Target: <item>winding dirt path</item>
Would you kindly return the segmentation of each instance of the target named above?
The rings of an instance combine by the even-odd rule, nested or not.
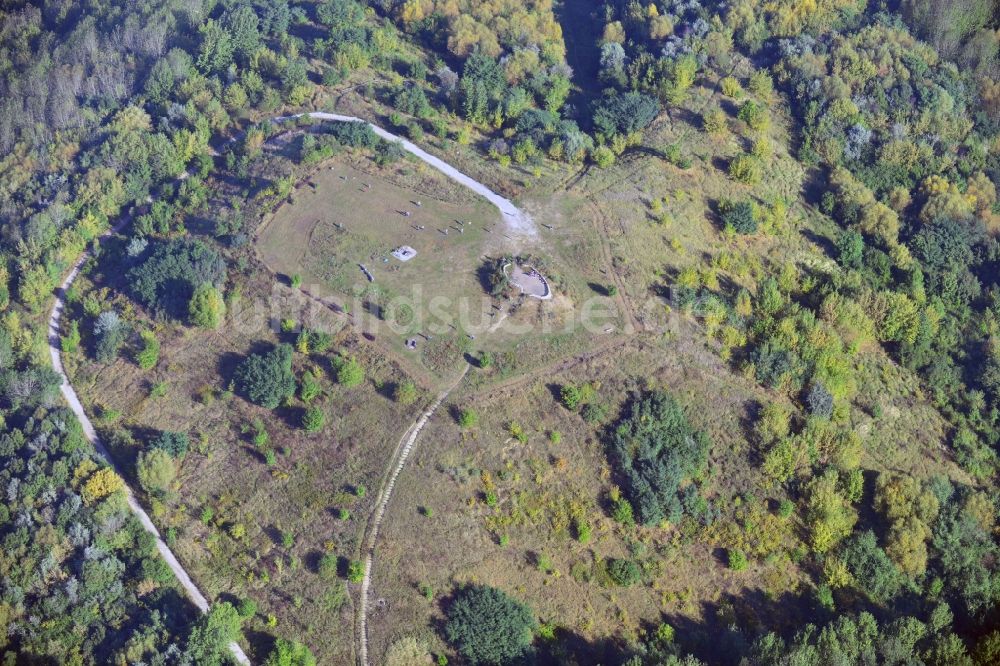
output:
[[[508,200],[484,185],[409,141],[360,118],[324,112],[312,112],[272,118],[273,123],[305,116],[325,120],[344,122],[365,122],[382,138],[399,143],[403,149],[455,181],[487,199],[499,210],[510,231],[520,237],[535,238],[538,232],[531,217]],[[452,386],[442,393],[404,435],[394,456],[395,464],[379,495],[376,511],[369,523],[365,554],[365,564],[358,615],[358,655],[361,666],[367,666],[367,600],[376,541],[384,512],[390,501],[395,482],[424,426],[454,387],[460,383],[470,366],[466,365],[462,373]],[[69,407],[80,421],[85,435],[97,452],[119,475],[123,476],[110,453],[100,440],[65,372],[61,357],[60,324],[65,307],[65,293],[78,276],[84,264],[93,254],[88,250],[80,256],[56,292],[48,324],[48,341],[52,366],[62,379],[61,391]],[[147,531],[155,537],[157,548],[191,601],[203,614],[209,611],[209,603],[167,545],[130,488],[125,488],[129,508]],[[249,665],[250,661],[240,646],[235,641],[228,646],[239,664]],[[98,240],[106,239],[126,226],[131,220],[131,215],[125,215]],[[177,177],[178,181],[188,177],[186,172]]]
[[[461,383],[471,366],[467,363],[462,372],[452,385],[442,392],[413,425],[406,431],[401,439],[394,456],[395,463],[389,476],[384,482],[379,494],[375,513],[371,516],[368,527],[368,534],[365,543],[364,576],[361,583],[360,600],[357,613],[357,623],[358,659],[360,666],[368,666],[367,617],[367,606],[376,541],[384,514],[392,495],[395,483],[405,464],[423,428],[453,389]]]

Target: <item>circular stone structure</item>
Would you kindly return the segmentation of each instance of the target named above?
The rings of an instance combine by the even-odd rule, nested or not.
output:
[[[547,300],[552,298],[552,292],[548,282],[536,269],[527,265],[516,265],[508,264],[503,268],[507,273],[511,283],[515,285],[523,294],[541,300]]]

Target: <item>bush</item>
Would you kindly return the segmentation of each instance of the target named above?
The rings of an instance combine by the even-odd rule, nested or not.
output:
[[[458,424],[463,428],[471,428],[478,424],[479,418],[477,412],[476,412],[470,408],[465,408],[460,411],[458,417]]]
[[[409,405],[415,402],[417,397],[417,389],[415,383],[409,380],[405,380],[395,384],[393,391],[393,397],[395,401],[402,405]]]
[[[237,607],[237,611],[241,618],[246,619],[252,618],[256,615],[258,608],[257,602],[253,599],[249,597],[241,599]]]
[[[592,424],[597,424],[603,422],[607,417],[608,409],[607,405],[600,403],[588,403],[581,409],[581,415],[585,422]]]
[[[471,586],[459,590],[447,611],[444,632],[447,639],[470,665],[510,665],[526,653],[538,625],[530,608],[497,589],[483,586]]]
[[[337,382],[346,388],[350,388],[358,386],[364,381],[365,373],[363,366],[353,357],[348,357],[338,356],[334,362],[336,377]]]
[[[303,412],[302,423],[303,429],[307,432],[312,433],[317,432],[323,428],[325,424],[325,415],[321,408],[317,407],[310,407]]]
[[[216,329],[221,324],[225,311],[225,304],[221,292],[209,283],[203,283],[196,288],[190,301],[188,310],[191,323],[196,326],[208,329]]]
[[[317,568],[319,576],[325,580],[332,580],[336,578],[338,571],[338,559],[332,552],[323,554],[318,563]]]
[[[171,431],[162,431],[149,445],[150,450],[158,449],[164,451],[171,457],[175,459],[183,457],[189,449],[189,439],[186,433]]]
[[[136,361],[141,370],[148,370],[154,367],[158,361],[160,350],[160,344],[152,331],[142,331],[139,336],[143,342],[143,347],[136,355]]]
[[[275,643],[274,648],[268,656],[264,663],[264,666],[315,666],[317,662],[316,658],[311,652],[308,647],[298,642],[285,640],[279,638]]]
[[[727,117],[724,111],[718,108],[715,108],[705,113],[702,118],[702,125],[706,133],[713,135],[720,135],[725,133],[728,128]]]
[[[619,498],[613,501],[612,508],[612,518],[617,522],[626,526],[631,526],[635,525],[633,506],[626,498]]]
[[[296,387],[292,367],[292,347],[287,344],[280,344],[267,352],[249,355],[237,368],[234,378],[237,388],[247,399],[254,403],[273,410],[284,400],[293,395]]]
[[[756,232],[758,224],[754,206],[751,201],[739,201],[725,206],[722,215],[722,221],[726,227],[730,227],[736,232],[740,234],[751,234]]]
[[[138,457],[136,469],[139,482],[142,488],[148,493],[159,493],[168,489],[176,477],[177,472],[173,457],[165,449],[155,448],[150,450],[141,452]]]
[[[568,384],[562,386],[560,390],[560,398],[563,406],[572,411],[576,411],[580,406],[582,397],[579,388],[574,385]]]
[[[739,154],[730,161],[728,173],[731,178],[736,181],[746,184],[755,184],[761,180],[761,169],[759,161],[751,155],[745,154]]]
[[[738,114],[738,118],[744,122],[752,129],[758,131],[763,131],[769,126],[770,120],[766,107],[759,103],[752,100],[746,100],[740,107]]]
[[[730,549],[727,551],[728,563],[729,568],[734,571],[744,571],[748,566],[748,562],[746,554],[742,550],[736,549]]]
[[[609,577],[614,584],[625,587],[628,587],[641,581],[641,571],[638,565],[630,559],[609,559],[607,562],[607,570]]]
[[[351,561],[348,566],[347,573],[347,578],[350,583],[360,583],[364,577],[364,564],[360,561]]]

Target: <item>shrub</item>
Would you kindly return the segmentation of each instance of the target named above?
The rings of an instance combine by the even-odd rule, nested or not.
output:
[[[81,340],[81,336],[78,322],[73,319],[70,323],[66,334],[60,338],[60,348],[63,353],[68,354],[73,354],[78,350]]]
[[[766,107],[759,103],[752,100],[746,100],[740,107],[738,113],[738,118],[744,122],[752,129],[758,131],[763,131],[769,126],[770,120]]]
[[[612,518],[617,522],[626,526],[631,526],[635,525],[633,506],[627,499],[620,497],[612,502]]]
[[[175,459],[183,457],[187,453],[189,446],[189,439],[186,433],[171,431],[163,431],[153,440],[149,443],[149,450],[159,449],[165,452],[171,457]]]
[[[560,390],[560,398],[563,405],[569,410],[574,411],[580,407],[582,397],[579,388],[574,385],[568,384],[562,386]]]
[[[718,108],[715,108],[703,114],[702,121],[703,128],[707,134],[716,135],[720,135],[725,133],[728,128],[727,117],[724,111]]]
[[[470,408],[465,408],[460,411],[458,417],[458,424],[463,428],[471,428],[478,424],[479,418],[477,412]]]
[[[621,559],[615,558],[607,560],[607,572],[612,582],[618,586],[628,587],[641,581],[641,571],[638,565],[633,561],[629,559]]]
[[[308,404],[322,393],[321,385],[315,375],[309,371],[305,371],[302,376],[299,385],[299,395],[302,401]]]
[[[471,586],[459,590],[447,611],[444,632],[447,639],[471,665],[499,665],[510,664],[526,653],[538,625],[530,608],[497,589],[483,586]]]
[[[734,180],[746,184],[755,184],[760,181],[761,175],[761,169],[759,161],[751,155],[745,154],[739,154],[730,161],[729,168],[729,176]]]
[[[173,457],[165,450],[160,448],[156,448],[140,453],[137,460],[137,476],[142,487],[147,493],[158,493],[168,489],[176,477],[176,468]]]
[[[349,563],[347,571],[347,580],[352,583],[360,583],[364,577],[364,566],[362,562],[354,560]]]
[[[350,388],[358,386],[364,381],[365,373],[363,366],[353,357],[349,357],[337,356],[334,363],[337,382],[346,388]]]
[[[743,90],[738,80],[732,76],[726,76],[721,81],[721,90],[724,95],[731,98],[737,98],[743,95]]]
[[[402,405],[409,405],[415,402],[417,397],[417,389],[415,383],[409,380],[405,380],[395,384],[393,391],[393,396],[395,401]]]
[[[607,168],[614,164],[615,160],[615,155],[613,151],[606,146],[599,146],[593,150],[591,157],[596,165],[601,168]]]
[[[203,283],[196,288],[189,303],[188,311],[191,323],[196,326],[208,329],[215,329],[221,324],[225,311],[225,304],[221,292],[209,283]]]
[[[278,638],[273,649],[264,662],[264,666],[316,666],[317,660],[308,647],[303,644],[296,641],[290,641]]]
[[[160,350],[160,344],[153,332],[148,330],[140,332],[140,337],[143,343],[143,347],[136,355],[136,361],[141,370],[148,370],[154,367],[158,361]]]
[[[240,617],[244,619],[248,619],[253,617],[256,615],[258,608],[257,602],[253,599],[249,597],[241,599],[237,607],[237,611]]]
[[[324,553],[321,557],[318,563],[317,568],[319,576],[325,580],[332,580],[337,577],[338,569],[338,559],[333,553]]]
[[[317,407],[310,407],[303,412],[302,423],[303,429],[307,432],[312,433],[317,432],[323,428],[325,424],[325,415],[321,408]]]
[[[730,549],[727,551],[728,563],[729,568],[734,571],[744,571],[748,566],[748,562],[746,554],[741,549]]]
[[[269,351],[250,355],[237,368],[234,378],[237,387],[247,399],[254,403],[270,409],[276,408],[282,401],[294,394],[295,388],[295,381],[292,371],[292,347],[287,344],[280,344]]]
[[[581,415],[585,422],[592,424],[597,424],[602,422],[607,418],[608,406],[602,403],[588,403],[581,409]]]

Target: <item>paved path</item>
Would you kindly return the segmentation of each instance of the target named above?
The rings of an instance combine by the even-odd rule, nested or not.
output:
[[[386,140],[398,142],[402,148],[450,178],[488,200],[501,212],[510,232],[527,237],[536,237],[538,233],[534,222],[528,214],[517,207],[509,200],[437,157],[427,152],[413,143],[378,126],[356,117],[323,112],[312,112],[273,118],[273,123],[305,116],[318,119],[345,122],[363,122],[369,125],[375,133]]]

